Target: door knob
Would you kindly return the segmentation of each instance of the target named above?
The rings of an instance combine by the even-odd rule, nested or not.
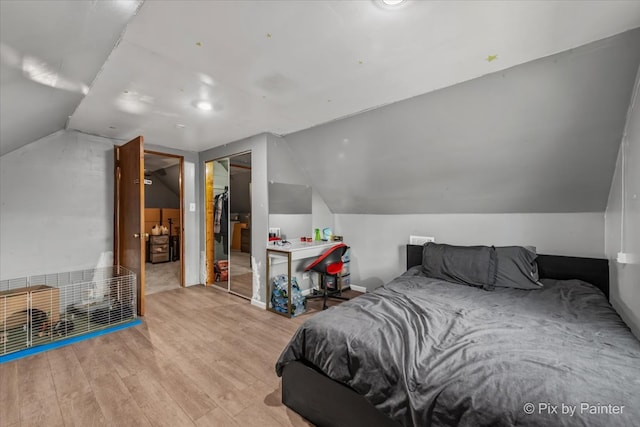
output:
[[[140,234],[138,233],[136,233],[132,236],[135,238],[140,238]]]

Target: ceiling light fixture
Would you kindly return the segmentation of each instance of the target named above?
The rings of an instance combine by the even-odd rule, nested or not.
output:
[[[205,111],[209,111],[212,110],[212,105],[210,102],[206,101],[198,101],[196,105],[197,108]]]
[[[404,0],[382,0],[382,3],[387,6],[397,6],[406,1]]]

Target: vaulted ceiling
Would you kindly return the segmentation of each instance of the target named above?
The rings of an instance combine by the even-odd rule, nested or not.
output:
[[[82,1],[70,0],[48,1],[8,1],[2,0],[0,6],[0,154],[4,154],[64,128],[69,118],[89,90],[90,86],[119,39],[125,27],[143,0],[123,1]]]
[[[0,155],[64,127],[123,140],[142,134],[148,143],[181,149],[199,151],[265,131],[286,135],[326,122],[453,85],[586,44],[640,26],[640,1],[499,2],[487,1],[409,1],[396,8],[385,7],[380,0],[352,1],[151,1],[112,1],[0,1],[2,62],[0,128]],[[195,107],[200,100],[211,103],[208,112]]]
[[[640,28],[577,48],[350,117],[284,136],[295,156],[295,162],[307,172],[314,186],[334,213],[402,214],[407,213],[499,213],[604,212],[640,61]]]

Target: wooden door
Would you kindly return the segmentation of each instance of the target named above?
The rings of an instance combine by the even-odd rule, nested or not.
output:
[[[137,307],[138,315],[144,315],[145,252],[146,241],[144,209],[144,157],[143,138],[141,135],[124,145],[115,147],[115,172],[114,187],[115,191],[114,210],[114,264],[122,266],[136,273],[137,279]]]

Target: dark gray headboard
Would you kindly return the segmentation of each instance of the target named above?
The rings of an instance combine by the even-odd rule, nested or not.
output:
[[[609,295],[609,267],[607,259],[574,257],[550,255],[538,255],[537,261],[540,278],[546,278],[560,280],[576,279],[593,284],[601,290],[608,299]],[[407,245],[407,269],[416,265],[422,265],[422,245]]]

